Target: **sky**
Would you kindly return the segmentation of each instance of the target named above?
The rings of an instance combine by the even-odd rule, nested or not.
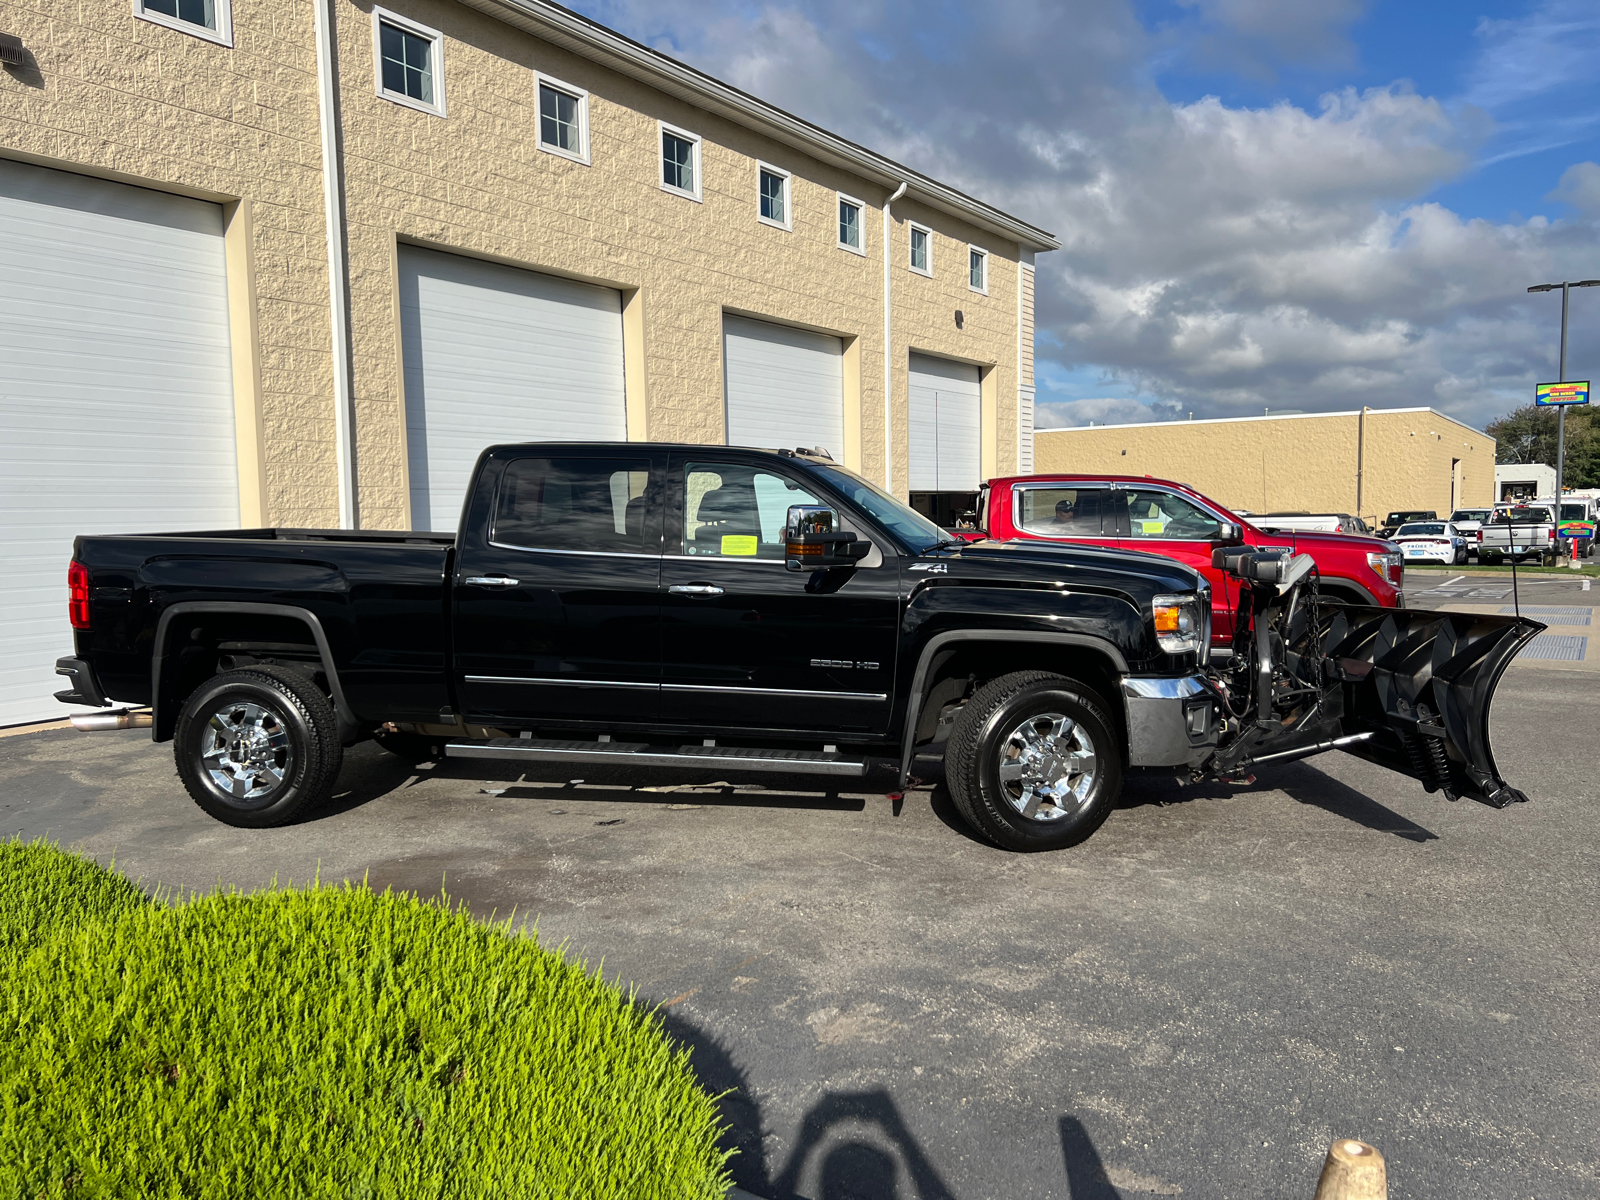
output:
[[[1557,378],[1560,294],[1528,295],[1529,284],[1600,277],[1600,3],[1595,0],[982,0],[577,0],[579,12],[1058,235],[1063,248],[1038,257],[1038,427],[1427,405],[1478,427],[1532,398],[1535,383]],[[1600,287],[1572,292],[1567,378],[1600,376]]]

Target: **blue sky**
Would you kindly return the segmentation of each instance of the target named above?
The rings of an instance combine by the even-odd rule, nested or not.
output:
[[[1547,278],[1600,275],[1600,0],[1502,0],[1492,3],[1379,0],[1051,0],[585,0],[579,8],[616,28],[1060,234],[1064,249],[1040,258],[1039,343],[1041,424],[1136,420],[1426,404],[1478,425],[1530,398],[1534,382],[1554,377],[1559,301],[1523,291]],[[1600,374],[1600,289],[1574,294],[1569,376]]]

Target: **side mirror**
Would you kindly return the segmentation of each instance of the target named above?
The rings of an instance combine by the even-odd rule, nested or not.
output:
[[[787,570],[797,572],[852,567],[870,552],[870,543],[856,540],[855,534],[840,529],[838,514],[829,507],[813,505],[794,505],[787,509],[785,537],[786,548],[785,565]]]
[[[1239,523],[1223,521],[1219,523],[1217,533],[1214,540],[1219,546],[1239,546],[1244,544],[1244,533],[1243,526]]]

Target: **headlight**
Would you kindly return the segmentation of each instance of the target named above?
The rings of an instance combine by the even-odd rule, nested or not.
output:
[[[1372,570],[1393,587],[1398,588],[1402,585],[1403,571],[1403,554],[1397,551],[1367,553],[1367,561]]]
[[[1167,653],[1184,653],[1199,650],[1203,643],[1205,627],[1205,607],[1200,593],[1187,593],[1176,595],[1156,595],[1152,601],[1154,625],[1159,647]]]

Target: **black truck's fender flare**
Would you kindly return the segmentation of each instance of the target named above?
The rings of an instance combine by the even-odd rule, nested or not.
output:
[[[361,725],[346,699],[323,626],[316,614],[306,608],[282,604],[221,601],[184,601],[164,608],[158,621],[152,654],[151,678],[152,692],[152,740],[161,742],[164,725],[169,737],[175,718],[163,722],[163,702],[161,682],[170,622],[175,618],[196,613],[220,613],[236,615],[286,616],[301,621],[308,627],[318,651],[332,694],[333,706],[342,726],[353,730]]]
[[[960,642],[1039,643],[1082,648],[1104,655],[1119,675],[1128,675],[1129,667],[1122,653],[1111,641],[1088,634],[1062,632],[999,629],[946,630],[931,637],[922,648],[907,696],[899,786],[904,789],[909,779],[917,725],[928,694],[928,674],[935,656],[950,644]]]

